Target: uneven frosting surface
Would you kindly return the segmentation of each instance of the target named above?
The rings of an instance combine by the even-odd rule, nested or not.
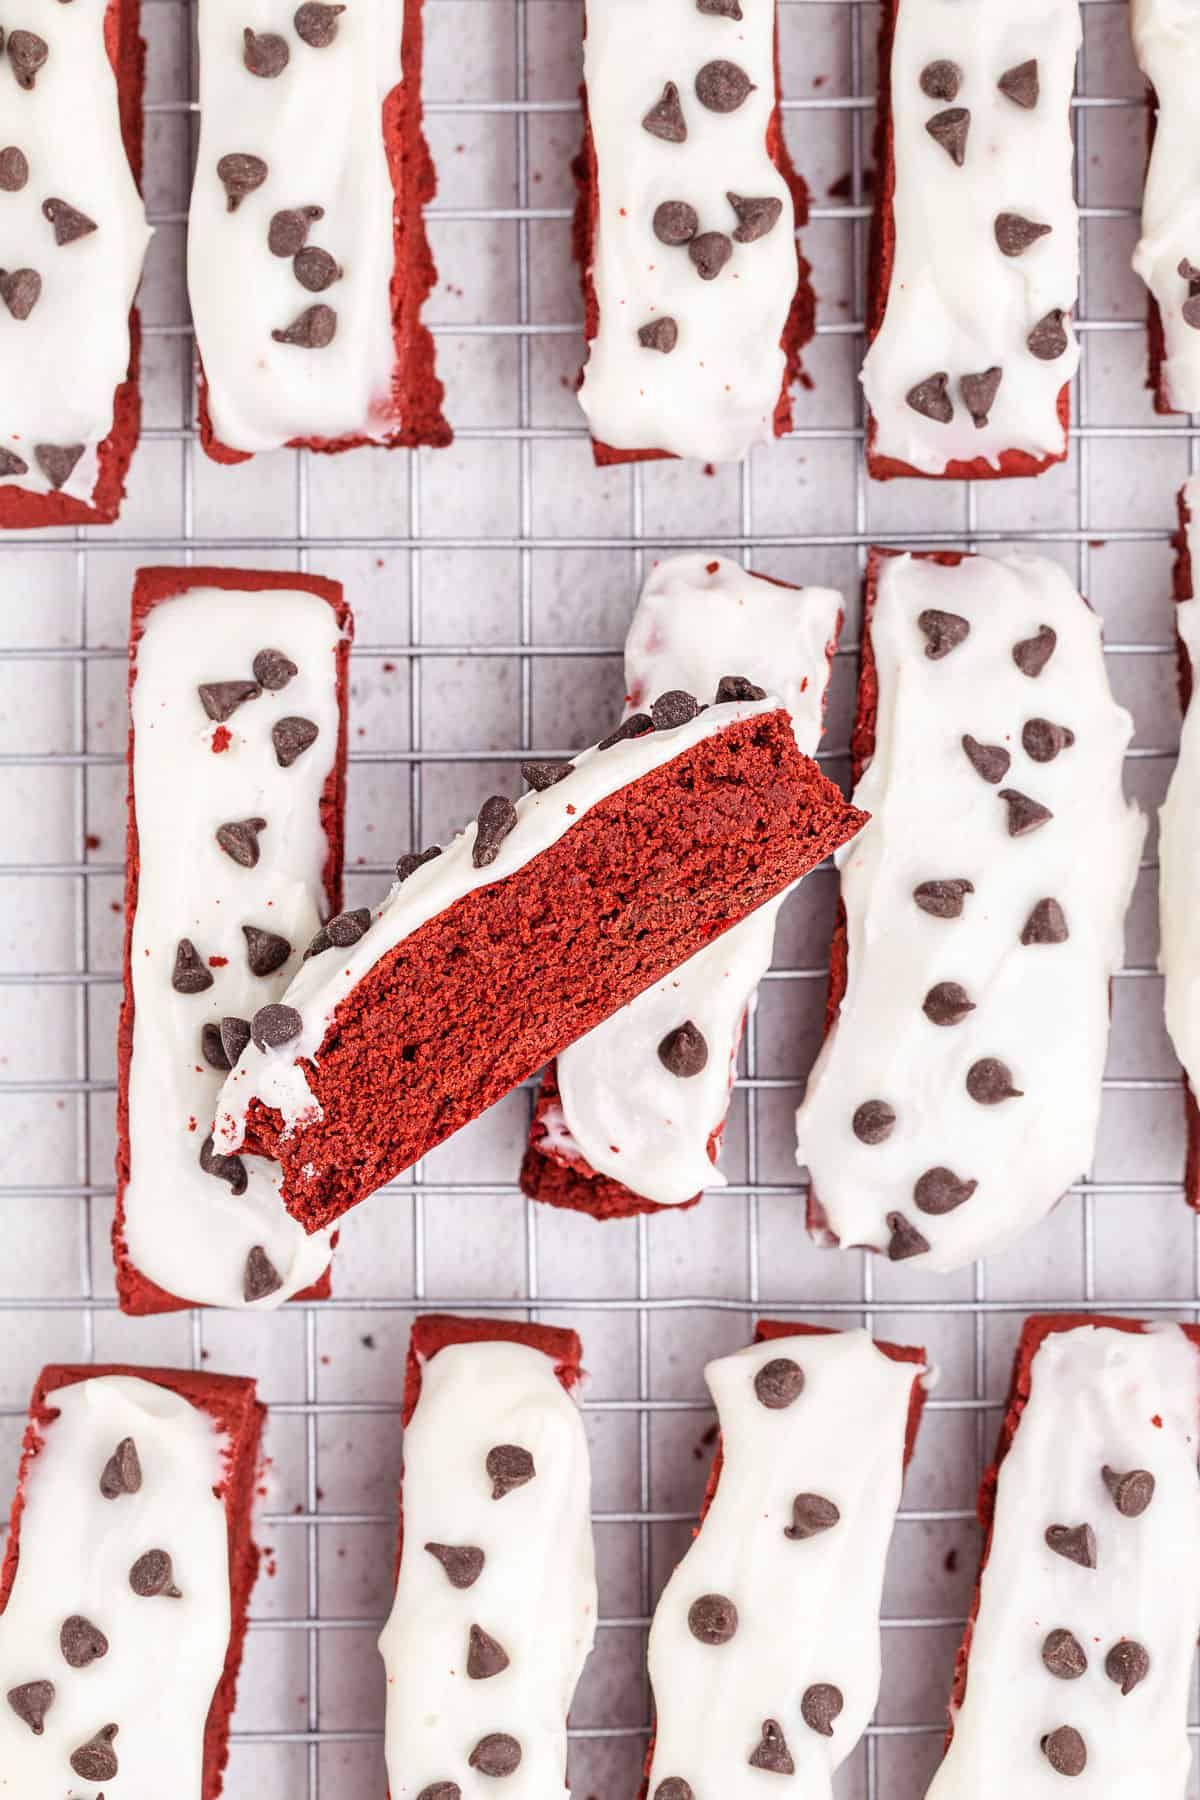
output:
[[[816,1201],[842,1244],[875,1246],[946,1271],[1007,1245],[1044,1214],[1090,1163],[1109,1031],[1109,981],[1122,960],[1122,929],[1146,824],[1121,791],[1122,759],[1133,730],[1128,713],[1113,702],[1104,668],[1100,624],[1058,566],[1038,557],[968,558],[952,569],[906,556],[881,559],[871,636],[879,682],[875,753],[854,797],[873,817],[839,861],[848,928],[848,982],[836,1024],[824,1044],[797,1115],[798,1161],[809,1164]],[[1027,726],[1074,734],[1049,760],[1036,760],[1026,749]],[[1007,755],[1008,767],[985,779],[966,751],[964,737],[973,738],[977,756]],[[956,984],[973,1010],[942,1024],[948,984]],[[890,1130],[882,1118],[853,1121],[869,1101],[895,1112]],[[961,1184],[978,1184],[949,1211],[945,1172]],[[1046,626],[1057,639],[1039,674],[1023,673],[1014,651],[1032,668],[1049,643]],[[966,881],[951,901],[916,889]]]
[[[591,270],[599,313],[598,335],[591,341],[580,399],[594,439],[620,450],[661,450],[714,463],[741,460],[754,444],[769,442],[786,372],[782,336],[799,279],[791,192],[766,149],[767,128],[775,103],[775,0],[743,0],[741,20],[698,7],[696,0],[587,0],[584,68],[589,123],[595,148],[598,197]],[[696,237],[720,233],[732,254],[713,279],[702,278],[685,241],[663,242],[653,228],[657,208],[671,201],[693,208]],[[716,111],[700,101],[696,77],[712,63],[732,63],[755,87],[731,111]],[[777,202],[775,223],[754,241],[733,241],[740,220],[727,195]],[[653,134],[642,123],[672,82],[687,129],[684,142]],[[668,353],[641,344],[639,330],[669,318],[676,325],[677,341]]]
[[[421,1396],[404,1440],[403,1553],[392,1611],[379,1642],[387,1673],[386,1753],[391,1800],[411,1800],[439,1782],[456,1784],[462,1800],[492,1800],[497,1778],[468,1763],[476,1744],[496,1732],[517,1739],[520,1765],[503,1779],[504,1800],[546,1800],[566,1793],[566,1716],[595,1632],[597,1601],[590,1516],[590,1464],[581,1414],[555,1377],[553,1359],[519,1343],[448,1344],[423,1366]],[[534,1474],[495,1499],[488,1452],[507,1445],[531,1454]],[[468,1587],[456,1586],[426,1544],[483,1551],[482,1570]],[[499,1644],[509,1663],[496,1674],[470,1676],[467,1667],[472,1625]]]
[[[281,1204],[277,1168],[262,1158],[243,1159],[249,1185],[239,1197],[228,1182],[201,1169],[199,1158],[223,1078],[201,1053],[202,1026],[229,1016],[249,1020],[260,1007],[278,999],[320,923],[327,842],[319,811],[321,794],[335,761],[339,723],[335,662],[340,627],[327,601],[304,590],[247,591],[196,589],[159,603],[150,613],[138,649],[131,703],[134,732],[133,780],[141,862],[131,952],[135,1018],[129,1089],[130,1180],[124,1192],[128,1254],[138,1269],[169,1292],[197,1303],[242,1307],[247,1254],[261,1245],[283,1285],[258,1304],[273,1307],[317,1279],[329,1261],[328,1233],[308,1237]],[[243,702],[222,724],[210,719],[197,693],[197,683],[251,678],[254,657],[266,647],[283,651],[298,668],[286,686]],[[240,866],[215,841],[219,825],[252,817],[266,818],[256,867]],[[286,937],[292,954],[274,974],[255,975],[249,966],[245,924]],[[320,735],[289,767],[280,767],[272,739],[272,725],[286,717],[308,718]],[[179,993],[171,983],[180,938],[188,938],[214,980],[202,993]]]
[[[1078,227],[1073,192],[1069,104],[1082,28],[1075,0],[899,0],[890,76],[896,190],[893,197],[895,240],[884,319],[863,363],[862,383],[876,426],[874,451],[936,476],[952,461],[984,457],[995,467],[1006,449],[1057,457],[1065,446],[1056,400],[1078,365],[1078,346],[1068,320],[1058,320],[1059,355],[1034,355],[1026,340],[1041,320],[1074,307],[1078,282]],[[1015,255],[1001,253],[996,236],[996,220],[1006,213],[1052,229]],[[947,422],[914,409],[905,396],[940,373],[954,414]],[[998,367],[1002,378],[980,428],[960,382]],[[960,111],[970,114],[960,161],[926,125]],[[1020,102],[998,87],[999,79],[1036,58],[1037,99],[1019,82]],[[958,85],[927,75],[935,62],[957,67]]]
[[[224,1504],[212,1490],[222,1479],[225,1440],[204,1412],[160,1386],[122,1375],[72,1384],[50,1396],[61,1416],[45,1430],[43,1449],[28,1469],[16,1580],[0,1625],[0,1789],[20,1800],[94,1800],[100,1792],[141,1800],[168,1794],[182,1800],[201,1800],[204,1726],[223,1666],[231,1628],[227,1525]],[[73,1773],[70,1756],[113,1722],[120,1728],[111,1743],[119,1764],[117,1776],[97,1782]],[[130,1583],[130,1568],[151,1548],[168,1552],[180,1598],[138,1595]],[[143,1481],[139,1491],[107,1499],[100,1493],[100,1478],[119,1443],[129,1436],[135,1443]],[[78,1668],[68,1662],[59,1638],[65,1622],[78,1616],[98,1628],[109,1644],[106,1653]],[[34,1681],[51,1681],[55,1694],[37,1735],[3,1696]]]
[[[1200,1080],[1200,911],[1195,900],[1200,888],[1200,711],[1194,697],[1183,719],[1178,758],[1160,814],[1159,851],[1160,968],[1165,976],[1164,1000],[1167,1025],[1176,1053],[1194,1088]],[[1191,663],[1193,682],[1200,676],[1200,600],[1192,598],[1175,606],[1175,625]],[[1200,478],[1188,481],[1184,492],[1190,511],[1187,536],[1195,570],[1200,570]]]
[[[562,1117],[550,1119],[552,1144],[582,1155],[590,1166],[660,1204],[683,1203],[703,1188],[725,1186],[725,1179],[709,1157],[709,1139],[724,1119],[745,1010],[770,962],[781,896],[723,934],[674,972],[560,1054],[556,1067]],[[813,755],[821,734],[824,691],[843,598],[833,589],[786,587],[749,573],[733,562],[696,553],[666,559],[648,577],[626,641],[625,674],[629,711],[642,710],[667,690],[682,689],[707,702],[724,675],[740,675],[777,693],[791,714],[797,743],[804,754]],[[702,1072],[683,1079],[669,1071],[658,1054],[659,1043],[686,1019],[700,1029],[709,1053]]]
[[[1142,234],[1133,256],[1133,267],[1147,285],[1158,306],[1165,336],[1164,382],[1172,409],[1183,411],[1200,410],[1200,301],[1194,301],[1191,279],[1179,269],[1184,261],[1196,267],[1196,293],[1200,295],[1200,153],[1194,126],[1195,105],[1200,89],[1200,4],[1195,0],[1131,0],[1131,24],[1134,48],[1140,68],[1154,90],[1158,106],[1143,199]],[[1194,323],[1189,323],[1184,310],[1191,298]]]
[[[15,317],[11,300],[0,304],[0,451],[28,465],[0,478],[36,493],[60,492],[90,502],[98,475],[97,447],[112,430],[114,393],[127,375],[130,351],[129,316],[150,233],[121,139],[117,84],[104,43],[105,0],[71,0],[70,4],[42,5],[4,22],[7,27],[33,31],[49,51],[28,89],[17,81],[9,55],[0,88],[0,145],[22,151],[29,175],[21,187],[0,184],[0,272],[35,272],[41,290],[26,317]],[[47,200],[64,202],[97,227],[58,245],[54,223],[41,210]],[[84,447],[63,481],[52,481],[34,452],[38,445],[69,453]]]
[[[1200,1618],[1200,1499],[1196,1467],[1200,1385],[1198,1354],[1177,1326],[1165,1325],[1137,1335],[1089,1326],[1047,1337],[1034,1358],[1032,1393],[1000,1472],[992,1543],[970,1650],[966,1695],[954,1718],[954,1739],[929,1791],[929,1800],[1061,1800],[1065,1780],[1039,1748],[1042,1737],[1068,1725],[1084,1738],[1087,1766],[1066,1791],[1103,1800],[1183,1800],[1191,1761],[1187,1729],[1189,1690]],[[1101,1474],[1105,1465],[1120,1473],[1144,1469],[1154,1476],[1153,1499],[1138,1517],[1119,1512]],[[1088,1669],[1071,1680],[1056,1676],[1042,1662],[1042,1644],[1051,1630],[1069,1630],[1086,1653]],[[1108,1653],[1124,1637],[1149,1652],[1149,1672],[1128,1694],[1105,1670]],[[1096,1565],[1088,1568],[1047,1547],[1045,1530],[1058,1523],[1093,1527]]]
[[[401,82],[402,0],[356,0],[337,17],[332,41],[317,47],[303,40],[295,26],[293,0],[202,0],[199,7],[200,139],[188,231],[188,287],[215,435],[232,449],[253,452],[271,449],[297,438],[384,437],[398,425],[390,386],[396,358],[389,295],[394,266],[393,195],[382,129],[383,98]],[[271,253],[267,235],[274,215],[315,206],[325,210],[308,228],[305,248],[326,251],[342,273],[328,287],[309,289],[296,275],[292,256]],[[254,155],[267,165],[267,177],[231,211],[217,165],[227,155]],[[243,64],[243,32],[245,28],[281,38],[289,49],[286,66],[274,77],[255,76]],[[312,307],[329,307],[336,313],[336,334],[319,348],[273,340]]]
[[[777,1722],[796,1772],[786,1791],[829,1800],[833,1771],[851,1754],[874,1710],[880,1677],[879,1612],[885,1560],[902,1485],[907,1414],[917,1366],[888,1359],[862,1330],[773,1340],[711,1362],[704,1372],[721,1420],[723,1459],[717,1490],[702,1528],[658,1600],[649,1642],[649,1667],[658,1724],[648,1793],[672,1777],[686,1781],[699,1799],[756,1800],[771,1787],[764,1770],[749,1765],[767,1719]],[[713,1595],[728,1598],[737,1607],[737,1632],[723,1644],[701,1641],[688,1622],[697,1599]],[[801,1395],[783,1408],[764,1405],[756,1394],[755,1375],[780,1358],[799,1364],[805,1379]],[[788,1538],[797,1494],[834,1503],[838,1522],[805,1538]],[[830,1684],[844,1702],[828,1736],[805,1723],[801,1700],[813,1687]]]

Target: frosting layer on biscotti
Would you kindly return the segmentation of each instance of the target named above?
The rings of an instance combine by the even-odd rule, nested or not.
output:
[[[736,461],[771,438],[788,368],[784,337],[800,274],[795,239],[795,207],[788,183],[769,151],[769,132],[776,105],[775,0],[748,0],[736,9],[672,0],[647,8],[641,0],[586,0],[584,80],[596,193],[588,270],[597,316],[579,397],[595,441],[616,451],[656,451],[713,462]]]
[[[1066,455],[1066,431],[1059,400],[1079,361],[1069,316],[1078,287],[1078,227],[1072,180],[1073,153],[1069,109],[1081,29],[1077,0],[968,0],[892,0],[890,58],[884,57],[880,195],[875,264],[875,327],[861,377],[870,412],[869,458],[875,474],[963,475],[1038,472],[1038,466]]]
[[[1037,557],[966,557],[947,567],[937,560],[874,553],[855,745],[868,764],[855,793],[872,820],[839,864],[846,921],[844,991],[797,1116],[798,1159],[810,1169],[815,1213],[845,1245],[865,1245],[945,1271],[1004,1247],[1043,1216],[1090,1162],[1099,1114],[1109,1026],[1109,982],[1122,960],[1123,919],[1136,875],[1146,822],[1122,793],[1121,774],[1133,722],[1112,699],[1104,667],[1100,622],[1056,565]]]
[[[952,1714],[952,1739],[928,1800],[1000,1800],[1014,1794],[1057,1800],[1065,1777],[1078,1779],[1078,1791],[1110,1800],[1182,1800],[1189,1778],[1188,1702],[1200,1611],[1200,1495],[1196,1466],[1197,1420],[1200,1415],[1200,1360],[1194,1344],[1173,1324],[1130,1330],[1087,1324],[1046,1335],[1032,1358],[1027,1399],[1000,1466],[976,1616],[966,1646],[965,1690]]]
[[[1165,978],[1164,999],[1167,1026],[1178,1057],[1193,1091],[1200,1080],[1200,919],[1197,915],[1196,897],[1200,884],[1200,709],[1189,703],[1184,713],[1178,758],[1160,814],[1159,853],[1160,968]],[[1174,608],[1175,626],[1192,689],[1195,671],[1200,667],[1200,598],[1182,599]],[[1200,477],[1187,481],[1181,495],[1186,544],[1193,569],[1200,566]]]
[[[1195,143],[1194,110],[1200,87],[1200,8],[1186,0],[1131,0],[1131,31],[1138,64],[1153,90],[1156,106],[1153,136],[1143,195],[1141,235],[1131,265],[1145,283],[1157,308],[1166,353],[1153,383],[1166,401],[1166,410],[1200,411],[1200,198],[1200,154]]]

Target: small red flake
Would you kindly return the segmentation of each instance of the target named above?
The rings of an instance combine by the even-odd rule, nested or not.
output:
[[[706,565],[706,572],[711,575],[716,574],[719,570],[719,561],[712,561]]]
[[[395,672],[396,666],[393,662],[389,661],[382,662],[382,672],[389,673]]]
[[[87,849],[94,851],[100,848],[102,840],[97,834],[88,834],[85,841]]]
[[[812,84],[814,88],[819,88],[823,86],[828,79],[828,75],[822,74],[813,77]]]
[[[121,908],[119,903],[115,901],[110,901],[110,911],[116,914],[120,912]]]
[[[958,1549],[952,1548],[947,1551],[943,1560],[943,1566],[946,1573],[954,1573],[958,1567]]]
[[[715,476],[716,471],[715,466],[710,463],[704,464],[703,472],[706,476],[711,477]]]
[[[229,959],[219,955],[215,955],[208,958],[209,967],[217,968],[227,966]]]
[[[227,726],[221,724],[215,728],[212,738],[211,747],[213,752],[218,754],[226,750],[232,742],[232,735]]]
[[[620,1154],[620,1147],[614,1144],[610,1144],[609,1149],[611,1154]]]
[[[1163,1429],[1163,1420],[1161,1415],[1155,1414],[1152,1417],[1150,1422],[1155,1429]]]
[[[197,1128],[197,1121],[194,1116],[190,1116],[188,1122],[188,1126],[187,1128],[189,1132],[195,1132]]]
[[[808,682],[808,676],[803,676],[800,686],[800,692],[802,693],[807,690]]]
[[[576,808],[573,804],[567,803],[566,810],[569,815],[574,815],[576,812]]]
[[[619,208],[619,214],[622,218],[627,216],[627,209],[623,206]]]

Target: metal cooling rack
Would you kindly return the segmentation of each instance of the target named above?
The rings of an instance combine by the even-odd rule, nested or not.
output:
[[[1140,723],[1128,783],[1150,805],[1160,799],[1175,750],[1168,541],[1176,486],[1199,462],[1192,422],[1156,420],[1141,389],[1144,297],[1128,272],[1144,144],[1144,106],[1119,3],[1089,0],[1074,115],[1085,248],[1070,464],[1032,484],[868,484],[858,392],[874,76],[874,9],[857,0],[780,0],[788,136],[818,199],[803,241],[821,290],[812,394],[800,394],[792,437],[712,482],[677,466],[593,472],[569,384],[581,354],[566,167],[577,136],[577,0],[426,0],[428,122],[442,185],[429,222],[442,278],[429,307],[458,434],[453,451],[320,460],[288,454],[214,472],[195,441],[190,334],[180,272],[194,130],[195,57],[185,0],[143,0],[151,57],[147,133],[148,196],[159,233],[144,287],[147,418],[124,519],[114,530],[4,537],[0,681],[0,777],[9,815],[0,855],[0,1177],[9,1265],[0,1274],[0,1485],[10,1489],[26,1398],[43,1360],[117,1357],[255,1372],[271,1405],[274,1470],[262,1528],[272,1577],[258,1586],[226,1792],[380,1800],[382,1689],[373,1640],[389,1602],[402,1359],[409,1316],[417,1309],[488,1310],[579,1325],[596,1379],[585,1407],[596,1461],[602,1631],[573,1713],[572,1786],[577,1799],[634,1795],[649,1721],[643,1642],[656,1594],[686,1543],[711,1455],[712,1415],[699,1378],[702,1360],[744,1342],[756,1313],[867,1327],[929,1346],[946,1373],[927,1415],[889,1565],[880,1714],[837,1783],[843,1800],[919,1800],[938,1754],[942,1708],[976,1562],[974,1502],[1020,1320],[1028,1310],[1080,1306],[1200,1319],[1200,1227],[1181,1202],[1178,1076],[1161,1028],[1151,858],[1144,864],[1120,983],[1098,1161],[1049,1222],[1006,1258],[941,1281],[804,1243],[803,1184],[790,1171],[790,1114],[818,1037],[833,886],[827,869],[807,882],[747,1033],[725,1160],[731,1186],[693,1213],[605,1227],[524,1203],[514,1183],[532,1092],[515,1095],[348,1222],[331,1300],[258,1320],[202,1312],[131,1322],[116,1313],[108,1262],[121,885],[124,632],[129,580],[138,562],[210,558],[340,574],[359,616],[351,723],[349,904],[372,896],[398,851],[444,833],[525,755],[562,753],[596,737],[619,702],[621,636],[647,557],[672,548],[718,548],[792,580],[832,580],[853,596],[866,545],[1036,543],[1064,562],[1107,618],[1113,683]],[[826,762],[845,774],[856,600],[835,676]]]

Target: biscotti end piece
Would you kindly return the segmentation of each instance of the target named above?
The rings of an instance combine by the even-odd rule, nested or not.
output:
[[[1160,813],[1159,852],[1160,968],[1164,976],[1164,999],[1167,1027],[1182,1067],[1187,1138],[1185,1194],[1191,1206],[1200,1208],[1200,1113],[1194,1096],[1200,1077],[1200,933],[1195,916],[1194,893],[1200,865],[1196,848],[1200,800],[1200,719],[1192,705],[1195,671],[1200,658],[1200,601],[1195,597],[1194,574],[1200,547],[1196,534],[1200,511],[1200,480],[1193,477],[1181,487],[1178,497],[1179,528],[1175,539],[1174,616],[1178,662],[1178,688],[1183,717],[1179,754]]]
[[[1159,414],[1200,410],[1200,249],[1186,204],[1188,184],[1184,171],[1191,153],[1194,101],[1200,61],[1200,23],[1188,11],[1172,10],[1161,0],[1131,0],[1130,22],[1134,53],[1147,82],[1149,157],[1142,202],[1141,233],[1131,264],[1148,290],[1148,381]]]

